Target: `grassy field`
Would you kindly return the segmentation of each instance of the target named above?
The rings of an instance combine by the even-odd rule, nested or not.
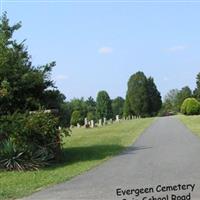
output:
[[[200,115],[191,116],[179,115],[178,116],[178,117],[191,131],[197,135],[200,136]]]
[[[61,164],[54,166],[49,167],[38,171],[18,172],[12,172],[0,171],[0,199],[14,199],[22,197],[30,194],[41,189],[46,187],[60,182],[65,181],[94,167],[116,154],[134,142],[143,131],[153,122],[154,118],[147,118],[145,119],[137,119],[129,121],[125,121],[103,127],[91,129],[86,129],[82,128],[78,129],[74,129],[71,137],[66,138],[64,148],[65,162]]]

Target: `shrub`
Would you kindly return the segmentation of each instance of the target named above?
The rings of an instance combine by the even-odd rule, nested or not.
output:
[[[77,123],[82,124],[83,124],[83,120],[84,121],[82,116],[81,115],[80,111],[74,111],[72,114],[70,124],[74,126],[78,125],[77,124]]]
[[[200,103],[194,98],[189,98],[185,99],[181,106],[181,113],[188,115],[192,115],[199,114],[200,112]]]
[[[15,113],[12,115],[0,116],[0,143],[1,147],[0,156],[0,166],[9,170],[15,169],[19,170],[30,169],[35,169],[41,166],[45,166],[47,164],[52,160],[59,160],[61,157],[61,152],[62,138],[63,134],[65,135],[69,135],[69,129],[59,129],[58,124],[58,119],[50,113],[46,113],[43,111],[37,111],[39,112],[20,114],[22,113]]]
[[[94,120],[96,120],[95,114],[92,112],[88,112],[87,114],[87,118],[89,121]]]

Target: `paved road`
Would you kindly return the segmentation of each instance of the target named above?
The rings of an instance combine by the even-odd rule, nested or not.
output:
[[[60,184],[37,193],[36,193],[24,200],[143,200],[143,197],[163,197],[163,200],[167,200],[164,198],[168,193],[169,197],[169,200],[171,199],[171,194],[180,195],[187,195],[192,194],[191,199],[194,200],[200,199],[200,139],[191,133],[179,120],[174,117],[163,117],[165,118],[160,118],[150,127],[146,130],[133,146],[119,155],[108,161],[96,168],[65,183]],[[118,196],[116,194],[116,188],[127,189],[148,188],[149,193],[139,195],[139,197],[135,197],[135,191],[132,195]],[[161,192],[155,192],[156,185],[168,186],[173,185],[175,189],[180,187],[181,191]],[[196,184],[193,192],[191,192],[193,184]],[[150,193],[152,186],[154,193]],[[185,198],[179,198],[178,200],[185,200]]]

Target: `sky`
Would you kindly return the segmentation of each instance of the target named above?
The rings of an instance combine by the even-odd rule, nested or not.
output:
[[[64,0],[60,1],[18,0],[1,0],[1,12],[6,11],[10,20],[11,24],[22,21],[22,28],[15,33],[13,37],[20,41],[26,39],[25,43],[31,56],[32,61],[35,66],[42,65],[52,61],[56,61],[56,66],[53,70],[52,77],[60,91],[65,94],[67,100],[83,97],[86,98],[90,96],[95,98],[99,90],[106,90],[112,99],[118,96],[125,97],[129,77],[138,71],[143,71],[147,77],[152,76],[163,98],[169,90],[175,88],[180,89],[187,85],[192,89],[195,89],[196,76],[200,71],[200,1],[136,1],[132,0],[123,1],[109,0],[87,1],[81,0],[68,1]]]

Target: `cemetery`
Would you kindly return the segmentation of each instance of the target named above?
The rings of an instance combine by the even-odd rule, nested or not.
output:
[[[192,174],[189,167],[185,167],[185,163],[195,163],[194,169],[198,176],[191,177],[196,181],[200,173],[198,164],[200,163],[199,157],[192,154],[198,155],[200,130],[200,72],[193,78],[196,87],[192,89],[187,85],[179,89],[172,89],[162,98],[156,79],[147,73],[140,70],[133,69],[130,74],[126,76],[125,90],[125,94],[120,96],[120,93],[114,96],[109,93],[103,84],[95,90],[96,94],[86,97],[74,97],[70,99],[59,88],[56,84],[56,77],[52,74],[57,67],[55,61],[42,65],[33,64],[31,56],[26,45],[26,40],[19,40],[15,38],[15,34],[22,26],[21,22],[14,23],[10,21],[5,11],[0,18],[0,199],[5,200],[22,198],[60,183],[67,184],[74,184],[70,181],[75,177],[79,180],[81,174],[95,170],[92,181],[98,181],[102,176],[102,172],[110,176],[110,170],[116,175],[109,179],[114,185],[117,177],[120,173],[123,181],[136,179],[140,181],[149,176],[148,180],[158,181],[156,173],[162,176],[164,171],[167,175],[161,180],[174,178],[173,173],[166,169],[165,156],[173,167],[171,171],[178,173],[182,170],[188,174]],[[159,186],[159,191],[171,190],[170,186]],[[88,182],[87,175],[82,182],[78,180],[77,185],[83,183],[84,187]],[[112,49],[104,48],[99,53],[110,53]],[[180,162],[174,162],[176,153],[181,156],[177,158]],[[105,162],[111,165],[112,169],[106,168]],[[106,194],[110,192],[106,192],[107,187],[103,187],[102,192]],[[65,80],[65,85],[70,85],[71,81]],[[87,186],[82,193],[87,193]],[[186,187],[194,188],[192,184]],[[161,167],[156,164],[161,162]],[[99,185],[92,184],[95,188]],[[179,184],[178,189],[183,186]],[[119,80],[114,77],[114,81]],[[193,133],[199,137],[194,137]],[[196,150],[190,152],[192,148]],[[186,142],[185,138],[189,138]]]

